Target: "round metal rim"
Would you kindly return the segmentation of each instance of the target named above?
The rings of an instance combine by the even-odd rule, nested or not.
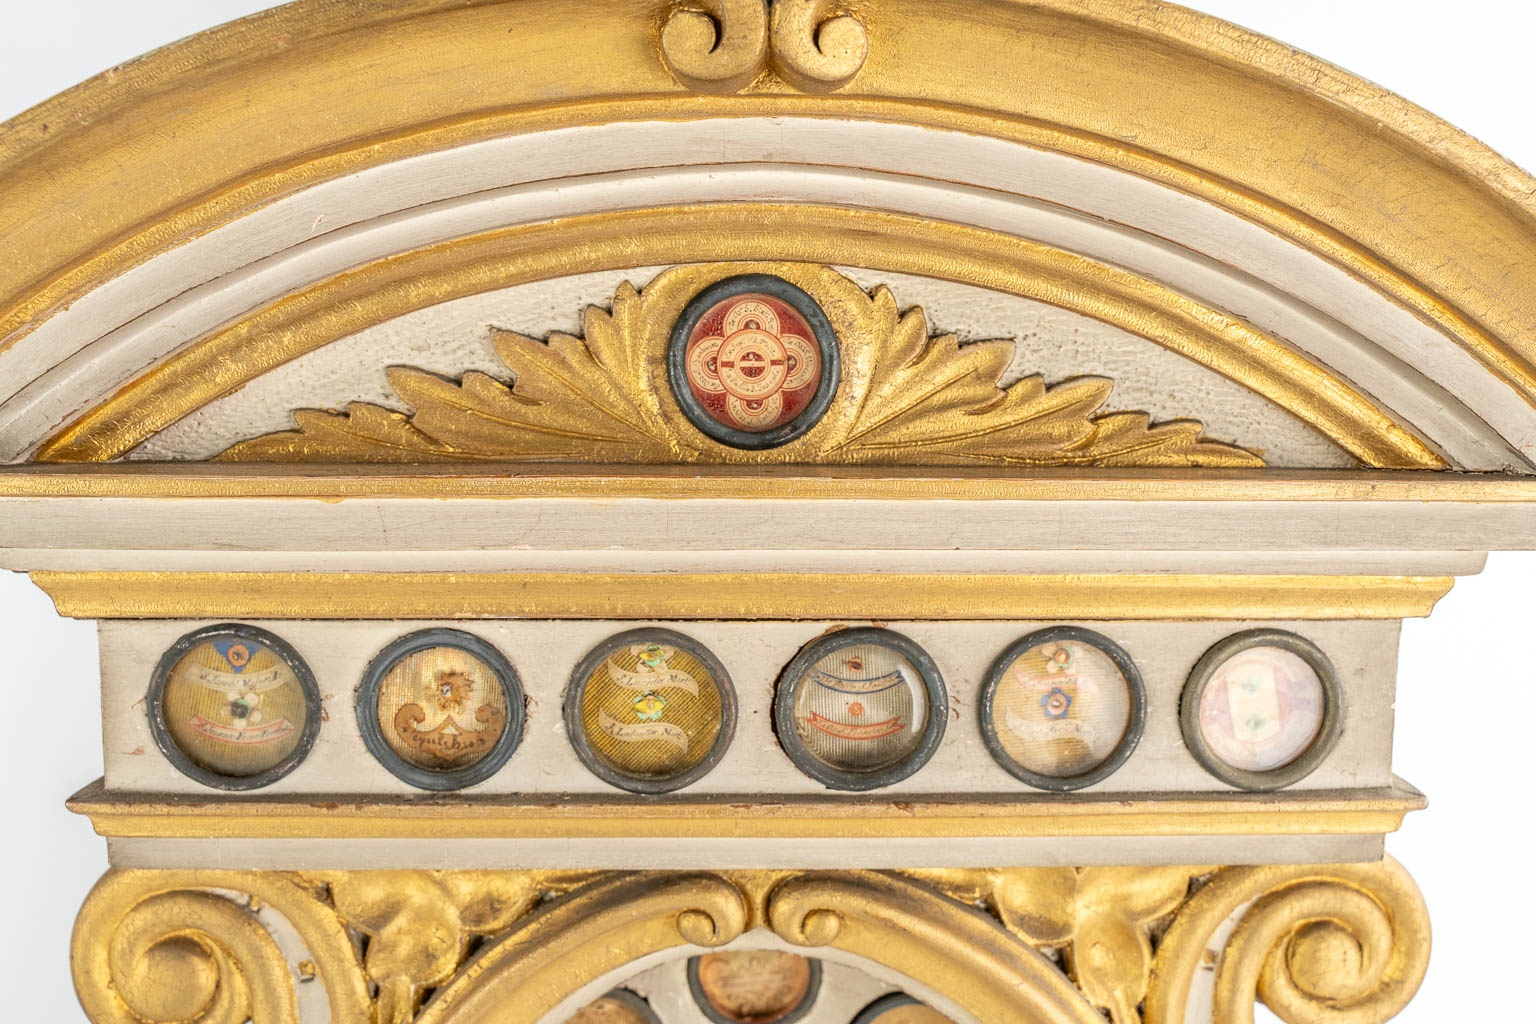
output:
[[[620,1003],[640,1016],[649,1024],[662,1024],[660,1018],[645,998],[630,990],[622,987],[614,989],[597,998],[600,1000],[605,999]]]
[[[668,380],[673,397],[687,420],[708,437],[732,448],[760,451],[781,446],[804,435],[824,417],[834,397],[841,378],[840,349],[835,329],[817,301],[806,291],[780,277],[766,274],[746,274],[725,278],[704,289],[688,302],[674,324],[668,343],[667,360]],[[728,427],[714,418],[696,398],[688,384],[685,363],[688,340],[700,318],[719,301],[744,292],[766,293],[794,307],[811,327],[822,362],[822,378],[809,405],[790,421],[767,432],[750,432]]]
[[[1333,663],[1316,644],[1294,633],[1276,629],[1257,629],[1234,634],[1212,646],[1197,662],[1186,683],[1180,697],[1180,724],[1186,746],[1205,770],[1213,776],[1237,788],[1249,791],[1274,791],[1292,785],[1312,773],[1332,751],[1342,730],[1343,707],[1342,690]],[[1279,647],[1305,659],[1318,674],[1324,693],[1323,723],[1311,745],[1292,762],[1270,771],[1254,772],[1229,766],[1211,750],[1200,731],[1198,711],[1204,690],[1217,668],[1236,653],[1257,646]]]
[[[571,745],[584,765],[597,777],[619,789],[638,794],[660,794],[682,789],[707,775],[723,758],[734,736],[737,713],[737,700],[733,683],[721,662],[702,644],[683,634],[664,628],[642,627],[610,636],[587,653],[575,668],[564,700],[563,718]],[[698,763],[678,774],[662,778],[644,778],[623,772],[606,763],[588,741],[582,721],[581,706],[588,680],[604,660],[617,648],[640,641],[661,642],[682,649],[702,662],[715,681],[721,699],[720,728],[710,752]]]
[[[850,1024],[871,1024],[887,1012],[906,1006],[922,1006],[928,1009],[927,1004],[903,992],[893,992],[880,997],[868,1005],[856,1015]]]
[[[946,729],[948,713],[947,691],[938,667],[926,651],[908,637],[887,629],[865,627],[842,630],[817,638],[802,648],[781,673],[774,697],[774,726],[781,745],[790,758],[804,774],[832,789],[857,792],[879,789],[899,782],[915,774],[929,761],[940,745]],[[929,700],[928,720],[918,746],[900,761],[890,767],[870,772],[851,772],[832,768],[814,756],[799,738],[793,714],[795,692],[806,671],[828,653],[861,643],[873,643],[893,648],[917,668]]]
[[[699,974],[699,961],[709,953],[688,958],[686,972],[689,989],[700,1012],[713,1024],[741,1024],[716,1012],[703,990]],[[822,961],[813,957],[804,957],[810,965],[810,980],[805,997],[787,1015],[774,1019],[773,1024],[793,1024],[803,1018],[812,1010],[819,995],[822,977]]]
[[[1146,694],[1144,682],[1130,655],[1110,638],[1093,630],[1063,625],[1037,630],[1013,642],[994,661],[985,678],[979,703],[980,724],[984,743],[996,762],[1017,779],[1035,788],[1055,792],[1068,792],[1082,789],[1107,779],[1127,761],[1138,745],[1144,732],[1146,716]],[[1005,750],[997,734],[993,716],[995,692],[1007,670],[1018,657],[1034,647],[1058,640],[1072,640],[1088,644],[1110,657],[1126,681],[1131,697],[1130,713],[1125,731],[1117,745],[1105,759],[1087,771],[1067,777],[1049,776],[1029,770],[1016,762]]]
[[[417,788],[430,791],[460,790],[484,781],[501,769],[520,745],[526,718],[524,694],[519,677],[508,659],[494,646],[482,638],[460,630],[431,628],[404,635],[383,648],[369,663],[355,694],[355,713],[364,744],[377,761],[394,776]],[[465,651],[488,665],[496,676],[507,703],[507,723],[502,735],[485,757],[468,767],[449,772],[438,772],[411,764],[389,747],[378,717],[378,694],[385,676],[404,656],[435,647],[452,647]]]
[[[277,636],[261,628],[237,623],[221,623],[196,630],[183,636],[162,654],[155,668],[145,702],[149,726],[157,747],[170,763],[186,776],[208,787],[228,791],[247,791],[266,787],[286,776],[307,758],[318,736],[321,721],[322,705],[317,683],[307,664],[292,646]],[[169,675],[181,658],[200,644],[218,636],[230,635],[260,643],[279,656],[292,672],[304,695],[306,715],[305,726],[293,751],[275,766],[252,776],[229,776],[216,773],[199,765],[177,745],[164,721],[163,709],[164,691]]]

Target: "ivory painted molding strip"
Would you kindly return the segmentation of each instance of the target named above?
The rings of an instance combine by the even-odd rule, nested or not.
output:
[[[60,615],[91,619],[235,618],[252,619],[372,619],[447,618],[796,620],[835,619],[1026,620],[1040,618],[1100,620],[1391,619],[1426,616],[1455,582],[1451,576],[1169,574],[799,573],[599,573],[55,572],[33,572],[30,578],[52,598]]]
[[[1389,787],[1352,793],[1249,794],[1137,799],[1092,797],[946,801],[924,800],[814,799],[790,802],[695,801],[534,799],[425,799],[359,801],[356,797],[311,797],[301,803],[286,799],[211,799],[111,794],[100,780],[73,796],[68,807],[90,818],[98,835],[117,838],[298,838],[322,836],[333,839],[478,838],[768,838],[1053,837],[1236,835],[1379,835],[1397,830],[1406,813],[1426,807],[1424,795],[1398,779]]]
[[[1031,469],[1023,472],[796,466],[746,472],[738,467],[490,464],[435,467],[334,466],[114,463],[91,466],[68,465],[0,467],[0,499],[136,498],[193,499],[479,499],[644,499],[674,501],[702,499],[1028,501],[1321,501],[1359,503],[1496,504],[1536,502],[1536,476],[1402,471],[1352,471],[1204,470],[1196,477],[1182,470]]]

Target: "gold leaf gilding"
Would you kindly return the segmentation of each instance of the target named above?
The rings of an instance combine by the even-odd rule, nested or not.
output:
[[[962,345],[954,335],[929,336],[925,313],[916,306],[902,313],[892,292],[883,286],[870,293],[831,269],[804,264],[716,264],[673,268],[638,293],[627,281],[616,291],[611,311],[588,307],[582,337],[554,333],[546,343],[506,331],[495,331],[495,349],[514,377],[513,385],[474,371],[455,382],[415,368],[391,367],[388,380],[410,413],[354,402],[343,412],[296,410],[297,428],[241,442],[217,457],[224,461],[420,463],[462,461],[751,464],[1096,466],[1131,467],[1259,467],[1264,462],[1249,450],[1204,438],[1201,424],[1190,419],[1154,424],[1144,412],[1101,412],[1114,384],[1103,377],[1077,377],[1050,387],[1037,375],[1003,388],[999,383],[1012,361],[1012,342],[988,341]],[[716,281],[742,273],[774,273],[811,293],[827,312],[842,351],[842,378],[836,399],[824,418],[801,438],[771,450],[747,451],[716,443],[691,425],[673,400],[664,362],[672,325],[693,296]]]
[[[779,0],[770,7],[767,0],[692,0],[671,13],[662,27],[660,42],[663,59],[679,82],[699,92],[727,94],[741,90],[770,66],[789,86],[809,92],[832,91],[848,83],[866,63],[869,50],[868,33],[862,21],[825,0]]]
[[[1427,967],[1431,932],[1423,899],[1402,866],[1389,859],[1373,864],[1211,867],[1113,867],[914,871],[343,871],[113,870],[94,888],[79,916],[71,945],[74,976],[83,1007],[96,1024],[163,1022],[299,1024],[297,979],[261,918],[274,913],[289,923],[309,956],[297,977],[319,981],[335,1024],[536,1024],[596,980],[621,978],[665,959],[689,956],[688,944],[728,948],[751,930],[766,928],[788,944],[839,953],[923,982],[982,1024],[1104,1024],[1106,1009],[1115,1024],[1182,1024],[1194,1014],[1220,1022],[1251,1021],[1259,999],[1289,1024],[1383,1024],[1412,1000]]]
[[[1033,946],[1062,949],[1066,968],[1081,991],[1095,1007],[1108,1013],[1113,1024],[1141,1024],[1140,1006],[1148,989],[1154,957],[1148,932],[1159,922],[1173,914],[1186,899],[1193,881],[1216,870],[1210,867],[1134,867],[1028,868],[920,871],[913,873],[959,898],[985,905],[1005,929]]]

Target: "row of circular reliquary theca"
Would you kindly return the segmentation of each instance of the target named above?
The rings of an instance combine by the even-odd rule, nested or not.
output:
[[[940,668],[916,642],[887,628],[845,628],[829,631],[803,647],[778,676],[772,719],[782,749],[802,772],[833,790],[866,791],[890,785],[918,772],[938,748],[945,731],[949,703]],[[598,778],[631,793],[664,793],[682,789],[706,775],[723,757],[735,732],[738,699],[726,667],[701,643],[672,629],[642,628],[616,634],[590,651],[574,671],[564,701],[564,725],[577,756]],[[191,778],[221,789],[252,789],[271,784],[299,765],[322,726],[319,692],[310,668],[284,640],[256,627],[226,624],[194,631],[169,648],[156,668],[146,703],[152,732],[164,755]],[[1076,626],[1058,626],[1032,632],[1004,649],[984,679],[979,701],[981,735],[996,762],[1023,783],[1047,791],[1073,791],[1106,779],[1126,761],[1140,739],[1147,712],[1145,687],[1132,657],[1108,637]],[[367,748],[393,775],[422,790],[457,790],[484,781],[504,766],[522,739],[526,706],[520,678],[508,658],[484,639],[453,629],[427,629],[400,638],[375,655],[356,691],[356,719]],[[1266,629],[1240,632],[1209,648],[1187,679],[1178,710],[1186,747],[1211,774],[1240,789],[1269,790],[1293,784],[1318,766],[1338,736],[1342,707],[1337,673],[1320,648],[1296,634]]]
[[[698,1013],[711,1024],[792,1024],[805,1018],[816,1006],[822,990],[822,964],[815,959],[778,951],[756,950],[710,953],[688,959],[686,970],[688,989]],[[617,988],[577,1012],[566,1024],[666,1024],[650,1000],[629,988]],[[949,1019],[906,993],[888,992],[859,1009],[847,1024],[951,1024]]]

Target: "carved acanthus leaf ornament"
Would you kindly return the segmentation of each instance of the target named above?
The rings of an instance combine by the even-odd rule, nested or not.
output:
[[[1063,949],[1065,965],[1081,991],[1098,1008],[1108,1012],[1114,1024],[1141,1024],[1139,1007],[1146,996],[1154,958],[1148,931],[1167,918],[1186,901],[1192,883],[1216,869],[1200,867],[1091,867],[1083,868],[1036,868],[919,872],[920,876],[954,893],[985,904],[1003,926],[1034,946]]]
[[[892,291],[882,285],[871,294],[831,269],[804,264],[717,264],[675,268],[661,274],[639,293],[628,282],[619,287],[610,310],[587,307],[583,337],[554,333],[547,342],[496,330],[495,349],[512,373],[513,385],[475,371],[456,382],[416,368],[391,367],[387,376],[409,413],[353,402],[345,412],[297,410],[297,428],[238,443],[217,458],[227,461],[326,462],[590,462],[624,464],[790,464],[921,466],[1259,467],[1263,460],[1246,449],[1205,438],[1200,422],[1184,420],[1153,424],[1145,412],[1104,412],[1114,382],[1101,377],[1079,376],[1050,387],[1037,375],[1000,387],[1015,350],[1008,340],[961,344],[954,335],[931,336],[921,308],[901,312]],[[746,451],[713,441],[688,422],[670,392],[665,363],[669,331],[686,303],[703,288],[734,274],[774,273],[816,297],[836,331],[843,370],[835,400],[821,420],[800,438],[776,448]]]

